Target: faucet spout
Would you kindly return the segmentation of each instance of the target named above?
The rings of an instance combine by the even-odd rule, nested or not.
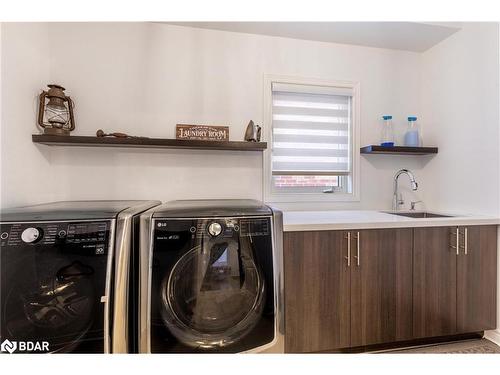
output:
[[[403,201],[402,197],[397,197],[399,196],[398,185],[398,179],[400,175],[405,174],[409,177],[411,185],[412,190],[415,191],[418,189],[418,185],[412,172],[407,169],[400,169],[395,175],[394,180],[393,203],[393,210],[398,210],[400,206],[404,205],[404,199]]]

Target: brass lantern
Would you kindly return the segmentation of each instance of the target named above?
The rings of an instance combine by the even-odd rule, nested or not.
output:
[[[57,135],[70,135],[70,131],[74,130],[75,126],[73,112],[73,103],[71,98],[64,93],[65,88],[55,84],[48,84],[49,90],[41,92],[39,99],[39,104],[38,123],[44,130],[44,134]]]

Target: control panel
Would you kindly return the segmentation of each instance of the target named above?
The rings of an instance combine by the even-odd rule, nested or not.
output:
[[[177,220],[159,219],[155,221],[155,226],[154,239],[161,241],[176,241],[182,238],[230,238],[235,236],[246,237],[270,236],[271,232],[271,218],[222,218],[191,220]]]
[[[65,247],[70,251],[74,251],[88,253],[92,253],[96,255],[106,254],[111,222],[107,221],[99,221],[97,222],[51,222],[29,223],[18,223],[2,224],[0,230],[0,244],[2,247],[7,246],[45,246],[52,245]]]
[[[255,219],[244,219],[240,220],[241,234],[242,237],[254,237],[265,236],[269,235],[271,230],[270,225],[270,218],[257,218]]]

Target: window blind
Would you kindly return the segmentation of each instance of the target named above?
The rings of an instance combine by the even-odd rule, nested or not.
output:
[[[272,88],[272,116],[273,124],[272,165],[273,175],[344,175],[350,173],[351,103],[353,94],[352,89],[342,88],[273,83]]]

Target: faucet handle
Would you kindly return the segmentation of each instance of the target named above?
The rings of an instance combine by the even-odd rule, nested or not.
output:
[[[411,205],[410,210],[415,210],[415,205],[418,203],[422,203],[422,201],[420,200],[416,201],[411,201],[410,203]]]

